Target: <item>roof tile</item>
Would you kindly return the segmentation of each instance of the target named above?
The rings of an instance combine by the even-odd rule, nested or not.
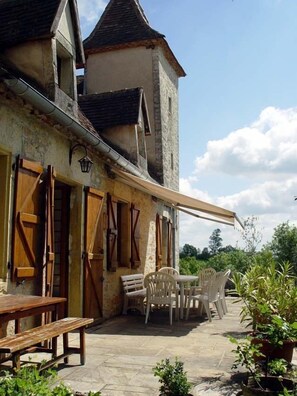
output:
[[[51,27],[59,6],[61,0],[0,0],[0,48],[5,48],[25,42],[29,40],[37,39],[51,36]]]
[[[84,47],[86,50],[91,49],[97,49],[101,47],[111,46],[130,43],[132,42],[145,40],[156,39],[165,37],[164,35],[151,28],[138,1],[139,0],[111,0],[91,34],[84,42]]]
[[[127,89],[118,91],[79,96],[78,101],[80,108],[93,125],[98,132],[111,127],[123,125],[132,125],[138,123],[140,107],[140,102],[142,95],[142,88],[135,88],[131,89]]]

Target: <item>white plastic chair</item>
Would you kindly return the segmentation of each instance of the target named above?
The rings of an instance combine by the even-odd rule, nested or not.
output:
[[[145,324],[147,324],[150,311],[151,311],[152,305],[168,305],[169,309],[170,325],[172,325],[172,310],[175,305],[175,318],[178,319],[178,296],[176,286],[176,281],[173,276],[164,272],[158,271],[147,274],[144,279],[144,285],[146,289],[147,293],[146,304],[146,313]]]
[[[216,270],[213,268],[210,267],[202,269],[198,274],[199,278],[199,287],[201,288],[202,292],[205,290],[206,290],[209,280],[216,274]]]
[[[188,297],[192,295],[197,295],[206,292],[209,280],[216,274],[216,270],[210,266],[199,271],[198,276],[198,285],[194,285],[190,287],[187,293],[187,305],[189,305],[190,301]],[[193,300],[192,302],[194,309],[196,305],[196,300]]]
[[[190,294],[188,298],[188,304],[187,308],[186,319],[188,319],[191,302],[194,303],[196,300],[198,303],[198,309],[199,311],[198,313],[201,317],[203,307],[210,323],[212,319],[210,307],[211,302],[215,307],[220,319],[222,319],[223,315],[221,306],[220,301],[220,296],[219,292],[221,281],[221,277],[214,274],[208,282],[204,289],[198,294]]]
[[[163,272],[169,274],[173,276],[175,275],[179,275],[178,269],[177,271],[175,268],[171,267],[163,267],[159,269],[158,272]]]
[[[219,289],[219,299],[221,306],[223,314],[226,314],[228,311],[225,296],[225,289],[226,283],[230,275],[231,271],[232,270],[227,270],[221,273],[221,281]]]

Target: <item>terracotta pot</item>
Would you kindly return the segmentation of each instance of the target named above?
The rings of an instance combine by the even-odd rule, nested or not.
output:
[[[289,363],[291,363],[293,355],[294,348],[296,343],[293,341],[289,340],[285,340],[281,346],[276,346],[272,344],[269,340],[255,337],[251,339],[251,343],[255,345],[259,344],[263,344],[260,348],[260,352],[267,358],[272,359],[284,359]],[[263,357],[256,357],[255,359],[256,361],[263,360]]]
[[[247,384],[242,384],[242,392],[243,396],[275,396],[283,393],[285,387],[289,392],[293,391],[296,386],[293,380],[288,379],[284,378],[281,381],[278,377],[270,376],[266,377],[262,377],[259,381],[262,388],[261,388],[255,384],[254,380],[250,379]]]

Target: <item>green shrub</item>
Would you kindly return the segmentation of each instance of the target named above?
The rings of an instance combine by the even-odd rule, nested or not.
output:
[[[13,375],[7,371],[2,372],[2,376],[0,378],[0,396],[73,396],[75,393],[68,387],[62,383],[55,385],[57,381],[57,375],[56,371],[49,369],[41,373],[36,366],[31,365],[29,366],[24,366]],[[100,396],[100,392],[89,392],[87,396]]]
[[[184,364],[176,358],[174,363],[171,363],[168,358],[161,361],[153,368],[154,376],[159,377],[159,382],[161,383],[160,390],[160,394],[163,396],[187,396],[191,386],[187,379],[186,373],[184,371]]]
[[[229,252],[221,252],[216,255],[211,257],[208,261],[208,266],[213,268],[217,271],[223,271],[229,268],[232,272],[235,271],[239,271],[244,273],[250,266],[253,260],[251,256],[245,252],[241,250],[234,250]]]
[[[266,323],[270,323],[273,315],[278,315],[285,321],[289,323],[295,322],[297,318],[297,289],[295,285],[295,277],[293,276],[292,268],[289,263],[285,263],[277,269],[276,263],[272,260],[265,262],[265,265],[257,263],[251,266],[245,274],[241,273],[234,273],[232,278],[234,283],[235,291],[239,296],[239,300],[243,301],[243,307],[241,313],[242,321],[249,320],[255,329],[256,324]]]
[[[181,274],[186,275],[197,275],[198,272],[203,268],[207,267],[207,261],[203,260],[197,260],[196,258],[192,257],[186,257],[179,260],[179,270]]]

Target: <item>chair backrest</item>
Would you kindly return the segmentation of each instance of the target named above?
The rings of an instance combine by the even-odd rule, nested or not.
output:
[[[175,268],[171,267],[163,267],[159,269],[158,272],[161,272],[169,274],[174,276],[175,275],[179,275],[178,269],[177,271]]]
[[[223,297],[225,294],[225,289],[226,283],[230,275],[231,271],[230,269],[228,270],[223,271],[225,272],[221,272],[221,280],[219,292],[221,297]]]
[[[202,288],[202,290],[206,290],[209,281],[212,277],[212,276],[216,274],[216,270],[210,267],[209,268],[205,268],[200,271],[198,275],[199,279],[199,286],[203,287]]]
[[[144,289],[144,275],[142,274],[132,274],[130,275],[125,275],[121,276],[124,292],[127,293],[138,290]]]
[[[147,291],[147,304],[153,303],[158,304],[165,304],[169,303],[172,299],[172,295],[176,292],[176,281],[173,276],[164,272],[156,271],[158,272],[153,272],[146,275],[144,279],[144,285]]]
[[[208,297],[209,302],[214,302],[218,300],[220,295],[220,289],[222,282],[224,273],[223,272],[220,272],[213,274],[211,278],[208,281],[206,288],[207,292],[206,293]]]

